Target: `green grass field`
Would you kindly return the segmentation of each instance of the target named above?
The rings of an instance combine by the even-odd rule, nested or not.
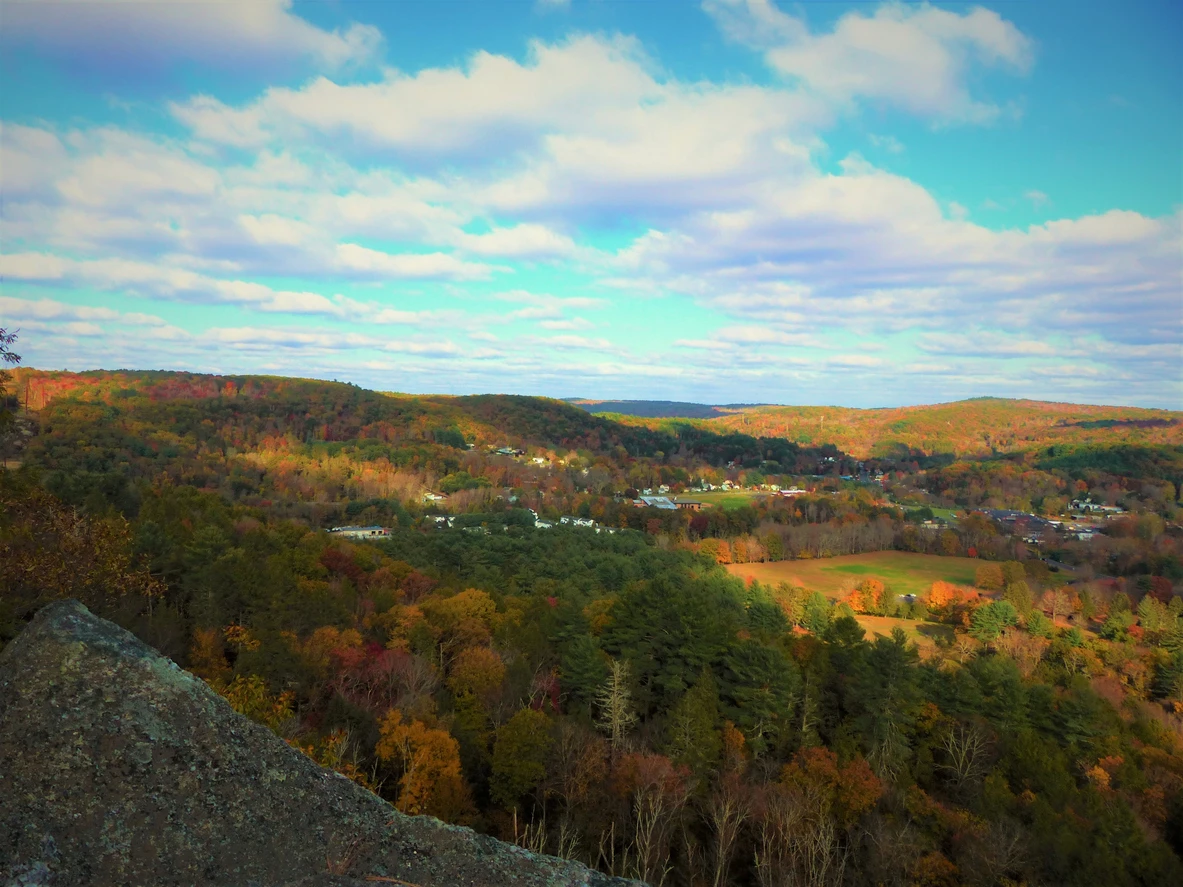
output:
[[[747,491],[709,491],[704,493],[683,494],[683,497],[700,501],[705,505],[721,507],[725,509],[732,509],[751,504],[754,500],[769,496],[767,492]]]
[[[934,517],[946,520],[952,520],[958,517],[960,513],[958,509],[933,506],[928,506],[933,513]],[[917,510],[922,506],[903,506],[906,512],[911,512]]]
[[[750,578],[766,584],[789,582],[836,599],[863,579],[874,577],[881,580],[896,594],[925,594],[934,581],[942,580],[964,585],[972,585],[976,568],[981,562],[971,558],[947,557],[892,551],[885,551],[821,559],[784,561],[753,564],[735,564],[726,566],[730,573],[746,580]]]

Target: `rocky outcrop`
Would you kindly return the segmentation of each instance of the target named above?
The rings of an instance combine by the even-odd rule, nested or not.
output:
[[[400,884],[427,887],[579,885],[602,887],[628,884],[563,860],[531,854],[515,846],[425,817],[408,817],[342,776],[323,769],[260,726],[240,716],[203,683],[120,628],[93,615],[77,601],[63,601],[44,608],[16,640],[0,652],[0,883],[11,885],[323,885]]]

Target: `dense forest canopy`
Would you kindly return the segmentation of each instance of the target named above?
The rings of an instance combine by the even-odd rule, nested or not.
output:
[[[48,373],[17,369],[7,383],[27,429],[0,479],[0,642],[6,643],[44,602],[69,596],[118,621],[210,683],[238,710],[408,812],[428,814],[662,885],[1041,884],[1156,885],[1183,881],[1183,613],[1179,494],[1183,450],[1173,440],[1130,438],[1114,427],[983,459],[858,461],[838,450],[696,422],[626,424],[559,401],[511,396],[411,397],[310,380],[173,373]],[[1022,506],[1051,516],[1081,496],[1118,510],[1089,542],[1061,535],[1039,543],[975,508]],[[850,580],[835,587],[788,580],[793,565],[885,550],[960,578],[904,585],[873,561],[847,561]],[[694,510],[636,506],[641,489],[698,490],[707,479],[745,488],[739,499],[697,502]],[[381,541],[354,542],[328,530],[344,523],[381,523]],[[748,581],[728,571],[747,563],[785,571],[780,579]],[[768,491],[782,483],[809,487],[787,498]]]

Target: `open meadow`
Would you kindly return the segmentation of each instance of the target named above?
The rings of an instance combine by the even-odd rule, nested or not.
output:
[[[830,558],[729,565],[725,568],[734,576],[767,584],[785,582],[824,594],[831,599],[839,599],[852,587],[867,578],[878,578],[892,591],[898,594],[925,594],[934,581],[942,580],[962,585],[972,585],[978,561],[970,558],[948,557],[893,551],[883,551]],[[929,656],[936,652],[936,638],[941,635],[952,636],[952,627],[891,617],[860,614],[855,617],[870,638],[889,635],[896,626],[903,629],[909,640],[916,643],[922,655]]]
[[[704,492],[684,494],[684,498],[688,498],[700,501],[707,505],[721,507],[728,510],[748,505],[759,499],[767,498],[770,494],[762,491],[744,490],[716,490]]]
[[[893,551],[883,551],[828,558],[727,565],[727,569],[732,575],[773,585],[784,582],[818,591],[833,599],[839,598],[848,590],[866,578],[879,578],[891,590],[898,594],[925,594],[934,581],[942,580],[963,585],[972,585],[979,560],[960,557],[948,557]]]

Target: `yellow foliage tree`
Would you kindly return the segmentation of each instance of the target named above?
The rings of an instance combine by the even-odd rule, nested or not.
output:
[[[216,629],[195,629],[189,655],[189,671],[211,684],[223,680],[228,676],[230,669],[224,655],[223,641]]]
[[[294,694],[287,690],[275,697],[268,692],[264,679],[257,675],[245,676],[239,675],[227,686],[218,690],[235,711],[278,732],[284,724],[292,718]]]
[[[456,696],[468,696],[483,700],[492,694],[500,687],[506,672],[506,668],[501,658],[494,650],[483,647],[472,647],[461,651],[456,657],[447,681],[448,686]]]
[[[713,558],[718,564],[728,564],[732,563],[732,552],[730,544],[726,540],[722,539],[709,538],[704,540],[700,543],[699,552]]]
[[[151,609],[153,600],[164,595],[164,585],[134,562],[130,526],[122,516],[94,518],[67,506],[37,486],[24,486],[17,482],[0,489],[0,613],[0,623],[12,618],[18,622],[48,601],[73,597],[102,614],[112,605],[132,595],[142,597]],[[0,624],[0,642],[5,632]]]
[[[330,656],[333,650],[352,648],[360,648],[363,644],[364,640],[360,632],[355,629],[340,630],[333,626],[320,626],[300,646],[300,651],[308,662],[319,670],[324,671],[330,666]]]

